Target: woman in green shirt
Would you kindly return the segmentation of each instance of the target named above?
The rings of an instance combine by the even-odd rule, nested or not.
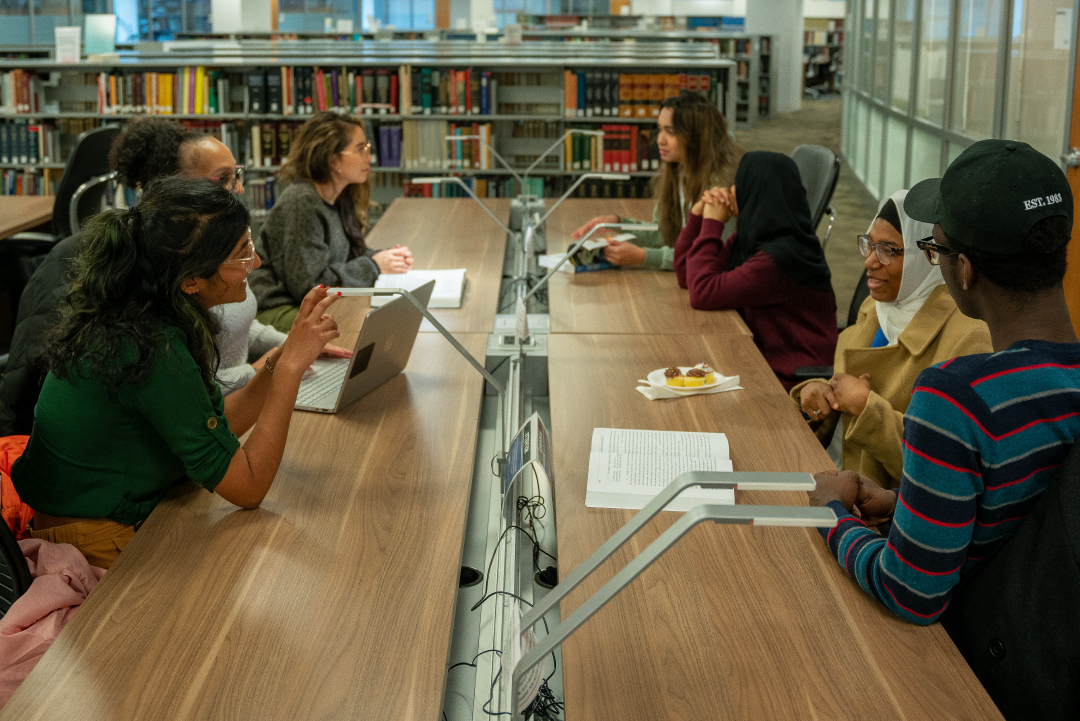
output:
[[[260,264],[250,238],[249,213],[237,195],[208,180],[167,178],[147,188],[139,205],[126,212],[111,209],[84,225],[74,279],[59,324],[50,337],[45,357],[49,370],[35,412],[35,424],[24,455],[13,465],[12,479],[21,499],[34,509],[33,536],[54,542],[75,544],[94,565],[107,568],[168,490],[188,478],[239,506],[252,509],[261,503],[279,467],[300,379],[328,341],[338,337],[336,323],[325,311],[334,300],[321,286],[307,293],[285,345],[271,355],[252,381],[225,399],[215,380],[217,318],[207,310],[219,304],[244,301],[248,273]],[[236,436],[252,431],[243,447]]]
[[[658,124],[657,142],[661,163],[660,174],[653,179],[654,194],[657,200],[652,220],[660,230],[635,232],[636,242],[610,241],[604,252],[605,259],[615,265],[673,270],[674,245],[685,223],[690,205],[700,199],[704,191],[716,186],[727,188],[733,184],[736,170],[745,151],[730,138],[725,117],[718,108],[698,93],[686,92],[662,101]],[[628,223],[641,222],[611,214],[596,217],[576,230],[571,237],[577,241],[599,223]],[[734,226],[728,225],[725,238],[734,232]]]

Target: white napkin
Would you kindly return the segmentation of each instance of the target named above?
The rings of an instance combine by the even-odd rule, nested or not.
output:
[[[670,389],[665,385],[653,385],[645,381],[638,381],[647,385],[637,386],[636,390],[650,400],[667,399],[709,394],[742,389],[739,375],[730,377],[720,377],[719,383],[714,387],[694,393],[680,393]]]

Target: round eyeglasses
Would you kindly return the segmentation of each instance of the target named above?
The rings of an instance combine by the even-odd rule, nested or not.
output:
[[[876,243],[867,235],[858,235],[858,247],[861,254],[864,258],[870,257],[871,252],[875,252],[879,261],[883,265],[889,265],[895,257],[903,255],[904,249],[885,243]]]
[[[249,272],[253,269],[254,264],[255,252],[253,240],[249,239],[247,245],[247,253],[245,257],[236,259],[227,260],[222,263],[224,264],[244,264],[244,268]]]

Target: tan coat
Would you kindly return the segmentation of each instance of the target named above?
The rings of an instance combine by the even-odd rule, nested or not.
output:
[[[965,317],[957,308],[946,287],[942,285],[934,290],[900,336],[895,346],[875,348],[870,347],[879,327],[874,300],[869,298],[862,304],[856,324],[844,330],[839,337],[834,360],[834,372],[858,376],[869,372],[871,389],[864,411],[858,417],[843,413],[842,470],[854,470],[871,478],[886,488],[899,488],[902,472],[902,449],[903,419],[917,375],[927,367],[960,356],[992,351],[990,335],[986,323]],[[839,416],[835,414],[823,421],[810,424],[820,440],[828,445]],[[810,380],[794,387],[789,394],[798,406],[801,390]]]

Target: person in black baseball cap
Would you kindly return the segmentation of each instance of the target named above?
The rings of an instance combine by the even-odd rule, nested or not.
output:
[[[818,473],[810,505],[828,505],[838,514],[838,525],[825,534],[830,551],[856,583],[896,614],[916,624],[930,624],[951,608],[957,584],[986,567],[979,562],[1015,533],[1052,480],[1080,432],[1080,344],[1073,329],[1062,286],[1073,214],[1073,196],[1058,164],[1021,142],[988,139],[971,145],[949,166],[943,178],[921,181],[907,193],[903,209],[912,218],[933,224],[933,236],[917,242],[932,264],[939,264],[948,289],[964,315],[987,322],[994,352],[962,356],[925,368],[916,379],[903,424],[903,465],[899,492],[884,489],[853,471]],[[868,527],[892,520],[887,539]]]

